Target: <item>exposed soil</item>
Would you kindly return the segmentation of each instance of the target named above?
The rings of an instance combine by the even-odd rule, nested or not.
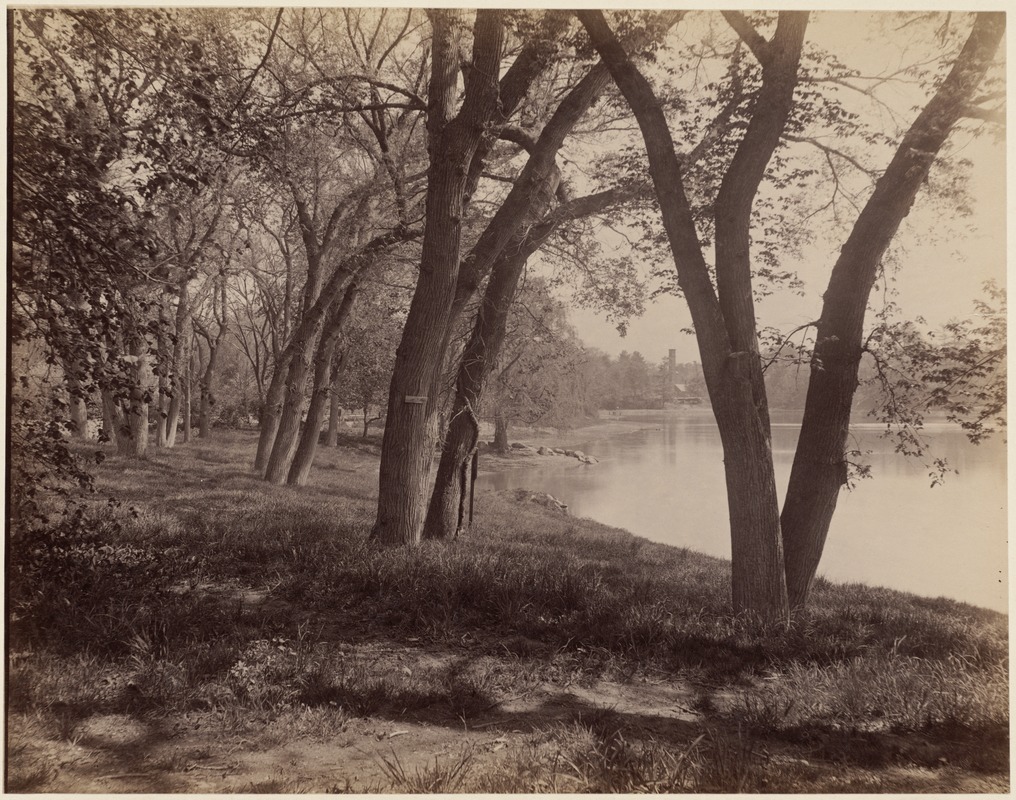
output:
[[[300,709],[241,725],[221,713],[207,711],[152,718],[110,714],[65,721],[62,735],[54,736],[37,716],[13,714],[8,720],[12,763],[33,764],[46,773],[36,790],[50,792],[158,793],[382,791],[390,787],[393,767],[409,777],[441,764],[452,765],[466,759],[471,776],[497,770],[501,761],[512,758],[535,758],[558,747],[547,733],[575,723],[597,724],[623,731],[627,740],[649,739],[685,750],[706,729],[722,724],[697,710],[722,705],[722,698],[707,697],[709,690],[680,681],[642,676],[629,681],[598,680],[590,682],[544,681],[464,720],[443,710],[349,718],[337,711],[331,724],[319,714],[302,720]],[[934,745],[919,738],[883,737],[872,745],[887,749],[887,764],[856,764],[856,743],[844,743],[839,760],[821,752],[823,742],[767,742],[765,756],[771,765],[809,771],[813,786],[832,792],[886,791],[891,790],[979,793],[1007,791],[1005,776],[954,768],[935,756]],[[389,654],[412,670],[431,668],[461,656],[461,652],[386,646]],[[928,767],[913,764],[914,749],[928,747]],[[893,763],[892,753],[904,753],[910,763]],[[547,790],[575,790],[565,783]]]

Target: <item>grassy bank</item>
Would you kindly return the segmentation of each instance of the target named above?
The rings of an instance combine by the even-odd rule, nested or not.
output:
[[[249,474],[255,440],[252,434],[223,434],[136,462],[110,460],[100,469],[99,484],[137,509],[97,509],[90,537],[30,558],[13,553],[9,602],[9,789],[13,791],[867,791],[1003,791],[1008,789],[1007,619],[987,610],[880,589],[819,583],[811,614],[788,631],[755,632],[729,614],[728,563],[489,493],[477,495],[477,521],[470,536],[409,551],[385,551],[367,541],[376,495],[377,456],[371,444],[322,449],[308,488],[271,487]]]

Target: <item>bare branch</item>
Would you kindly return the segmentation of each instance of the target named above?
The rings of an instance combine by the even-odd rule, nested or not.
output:
[[[876,178],[878,173],[858,162],[855,158],[840,150],[825,144],[813,137],[803,137],[787,134],[783,137],[789,141],[808,144],[820,150],[828,156],[833,155],[845,161],[862,173],[872,178]]]

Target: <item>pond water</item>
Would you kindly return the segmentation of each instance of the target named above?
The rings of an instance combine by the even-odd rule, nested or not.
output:
[[[936,457],[945,457],[957,473],[947,474],[944,484],[933,487],[923,462],[896,454],[891,444],[879,437],[881,425],[861,423],[853,426],[854,447],[867,452],[873,476],[840,496],[819,572],[830,580],[884,586],[928,596],[944,596],[1007,612],[1006,446],[997,438],[973,447],[954,425],[930,424],[926,432]],[[555,458],[537,466],[480,476],[479,487],[498,490],[524,488],[546,492],[569,505],[569,513],[629,530],[648,539],[728,558],[730,547],[720,437],[708,409],[687,409],[639,418],[647,429],[584,443],[575,437],[568,445],[601,459],[595,466]],[[781,494],[785,491],[799,430],[795,415],[774,413],[773,433],[776,476]]]

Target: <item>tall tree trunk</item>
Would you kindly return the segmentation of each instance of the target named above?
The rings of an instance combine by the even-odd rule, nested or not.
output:
[[[151,364],[151,357],[148,351],[148,343],[143,336],[137,335],[132,340],[129,350],[130,354],[135,360],[135,379],[129,393],[128,406],[124,415],[127,435],[117,439],[118,454],[134,458],[144,458],[147,454],[149,435],[149,410],[151,397],[155,389]]]
[[[89,438],[88,423],[88,414],[87,403],[76,370],[65,368],[64,372],[67,394],[69,420],[72,426],[71,436],[76,439],[85,440]]]
[[[763,80],[749,124],[721,184],[715,210],[717,238],[717,287],[714,291],[683,183],[682,170],[663,111],[652,89],[612,33],[600,11],[582,11],[577,13],[637,120],[644,139],[665,228],[675,261],[678,279],[691,313],[710,398],[723,445],[732,549],[732,602],[735,612],[744,612],[762,621],[785,622],[789,614],[783,565],[782,541],[769,432],[769,422],[757,351],[748,249],[750,214],[757,188],[788,117],[808,13],[781,12],[772,41],[766,41],[738,14],[727,16],[763,66]]]
[[[459,51],[456,15],[444,10],[430,13],[433,22],[432,69],[428,95],[430,102],[428,121],[430,164],[426,203],[426,219],[420,273],[393,371],[381,457],[378,510],[372,536],[384,544],[416,544],[421,536],[428,496],[427,488],[433,451],[433,415],[437,408],[437,391],[444,358],[443,345],[458,274],[463,206],[468,171],[487,124],[498,107],[498,79],[504,39],[502,12],[480,9],[475,16],[473,57],[462,108],[453,120],[450,115],[458,91]]]
[[[310,474],[331,389],[333,362],[336,349],[341,339],[342,331],[352,309],[358,290],[357,283],[350,283],[340,304],[332,313],[325,325],[315,359],[315,370],[313,386],[301,437],[288,472],[287,481],[290,485],[305,485]]]
[[[126,437],[128,433],[125,420],[121,409],[110,391],[102,390],[100,394],[103,416],[103,433],[114,445],[119,455],[121,452],[121,438]]]
[[[266,395],[259,422],[260,430],[257,450],[253,468],[255,472],[263,475],[269,459],[278,429],[286,394],[286,378],[295,349],[287,347],[283,352],[280,360],[276,365]]]
[[[290,362],[285,381],[286,388],[285,397],[279,417],[275,437],[265,470],[265,480],[278,484],[284,483],[297,448],[301,419],[307,401],[305,389],[320,329],[320,324],[312,331]]]
[[[84,398],[78,397],[72,395],[69,399],[69,413],[70,421],[73,427],[72,436],[78,439],[86,440],[90,438],[88,428],[88,415],[87,404]]]
[[[980,13],[949,75],[909,129],[858,218],[833,268],[819,321],[803,421],[782,516],[782,527],[789,598],[792,608],[805,607],[816,574],[841,487],[847,481],[846,448],[853,397],[857,386],[866,306],[882,258],[922,186],[937,155],[956,123],[964,116],[985,73],[994,58],[1005,29],[1005,16],[1001,13]]]
[[[485,378],[501,347],[507,315],[527,257],[546,241],[556,226],[546,226],[542,236],[527,238],[523,232],[544,216],[553,202],[561,180],[556,158],[565,138],[610,82],[610,73],[604,65],[597,64],[569,91],[537,139],[529,144],[529,159],[508,195],[460,267],[443,349],[447,351],[453,327],[460,313],[489,272],[493,274],[469,343],[462,355],[446,431],[440,423],[441,457],[424,528],[424,536],[429,539],[445,538],[458,534],[461,494],[465,474],[479,435],[479,423],[473,412],[479,408]]]
[[[208,360],[204,371],[199,380],[199,411],[198,432],[199,438],[207,438],[211,436],[212,415],[215,402],[214,385],[215,375],[220,348],[218,342],[210,343]]]
[[[157,373],[157,391],[154,404],[155,418],[155,447],[160,448],[165,447],[167,442],[168,403],[171,390],[170,365],[170,347],[168,337],[169,315],[168,316],[169,296],[163,294],[160,300],[159,311],[159,327],[156,339],[157,345],[156,369]]]

